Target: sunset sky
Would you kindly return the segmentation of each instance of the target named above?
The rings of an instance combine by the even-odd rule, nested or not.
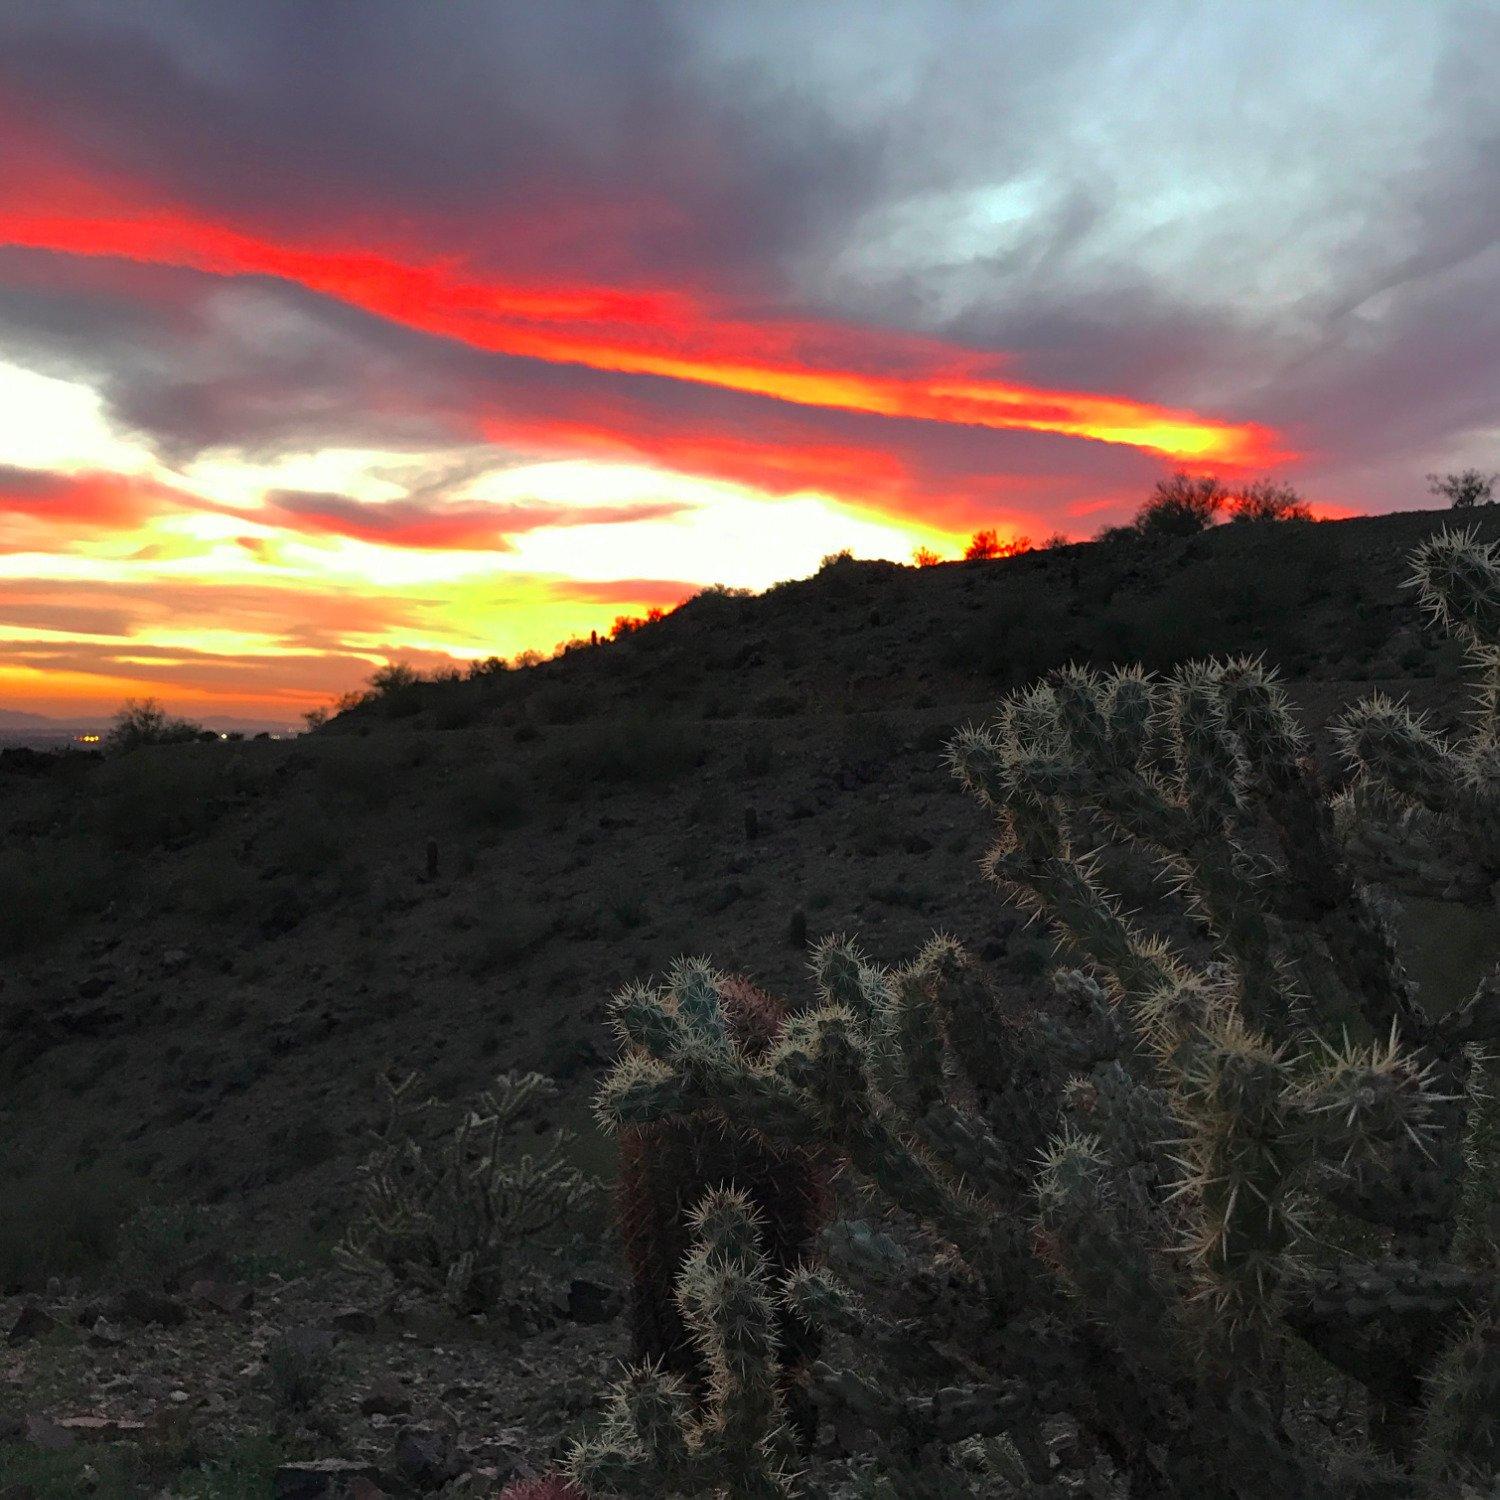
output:
[[[1173,467],[1289,478],[1326,516],[1426,506],[1424,473],[1500,461],[1500,6],[1431,0],[1173,0],[932,3],[370,0],[23,0],[0,9],[0,707],[76,716],[151,693],[179,712],[293,719],[398,658],[422,667],[539,648],[717,583],[756,588],[811,572],[830,550],[907,560],[918,545],[955,556],[972,530],[1083,537],[1130,512]]]

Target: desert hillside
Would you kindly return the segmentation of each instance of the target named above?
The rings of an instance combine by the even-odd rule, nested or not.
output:
[[[620,985],[699,952],[796,1002],[805,992],[805,944],[828,932],[854,933],[882,961],[904,958],[939,929],[955,934],[1022,997],[1045,968],[1050,947],[978,877],[990,831],[943,764],[953,729],[984,717],[1000,695],[1065,662],[1171,664],[1206,654],[1264,653],[1315,732],[1340,708],[1376,689],[1407,696],[1440,726],[1457,726],[1465,709],[1459,648],[1430,631],[1403,585],[1410,548],[1451,518],[1419,512],[1337,523],[1224,526],[1186,541],[1071,545],[1003,560],[915,568],[845,559],[755,598],[710,590],[658,622],[533,667],[393,690],[295,740],[159,746],[104,760],[11,756],[0,770],[0,1019],[4,1072],[0,1294],[88,1291],[113,1253],[118,1227],[140,1204],[232,1206],[237,1248],[281,1269],[262,1306],[310,1295],[346,1222],[381,1069],[420,1070],[439,1099],[463,1100],[503,1069],[536,1069],[558,1081],[562,1101],[535,1121],[578,1129],[577,1161],[608,1176],[613,1151],[592,1125],[588,1101],[613,1046],[604,1006]],[[1418,967],[1477,974],[1493,939],[1492,924],[1411,909]],[[597,1374],[622,1350],[618,1325],[582,1323],[565,1352]],[[466,1419],[552,1435],[576,1415],[559,1396],[540,1417],[519,1408]],[[479,1388],[489,1376],[458,1334],[450,1384]],[[588,1273],[609,1285],[608,1213],[598,1210]],[[533,1350],[556,1395],[574,1377]],[[83,1380],[60,1354],[45,1381]],[[36,1403],[37,1384],[6,1407],[17,1415]]]

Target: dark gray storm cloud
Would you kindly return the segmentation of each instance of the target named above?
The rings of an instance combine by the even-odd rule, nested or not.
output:
[[[51,150],[148,200],[271,233],[399,240],[517,275],[702,290],[739,309],[935,335],[1004,357],[1025,381],[1117,393],[1274,425],[1308,453],[1298,473],[1345,503],[1380,508],[1413,503],[1426,469],[1493,460],[1500,393],[1500,10],[1444,0],[968,4],[443,3],[66,2],[0,13],[0,129],[14,124],[25,149],[0,169],[0,193],[30,191],[22,156]],[[146,433],[173,462],[211,448],[260,455],[336,441],[465,454],[481,439],[529,452],[550,432],[610,417],[622,447],[660,456],[708,433],[722,452],[756,437],[792,450],[864,444],[887,447],[915,484],[989,504],[1016,490],[1053,501],[1136,482],[1154,462],[1090,444],[782,407],[731,393],[486,355],[400,328],[286,285],[0,251],[0,356],[92,380],[121,424]]]

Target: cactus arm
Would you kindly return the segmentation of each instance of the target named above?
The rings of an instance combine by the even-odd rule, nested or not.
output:
[[[1290,1327],[1334,1367],[1366,1387],[1391,1413],[1416,1411],[1421,1405],[1420,1362],[1409,1356],[1430,1338],[1430,1329],[1448,1327],[1497,1293],[1494,1273],[1476,1271],[1449,1263],[1385,1260],[1347,1263],[1314,1271],[1284,1290],[1283,1315]]]
[[[1437,1026],[1444,1052],[1449,1051],[1468,1044],[1500,1041],[1500,965],[1479,981],[1472,996],[1442,1019]]]
[[[1431,1024],[1400,961],[1390,929],[1374,906],[1365,887],[1355,879],[1335,833],[1330,803],[1316,792],[1310,768],[1291,760],[1269,758],[1262,762],[1267,809],[1276,832],[1290,878],[1295,882],[1306,917],[1322,936],[1342,982],[1360,1006],[1369,1029],[1377,1035],[1387,1034],[1394,1022],[1414,1044],[1425,1044],[1431,1036]]]

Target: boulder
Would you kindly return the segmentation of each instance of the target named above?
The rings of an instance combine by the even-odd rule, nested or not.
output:
[[[601,1324],[612,1320],[622,1312],[623,1300],[619,1291],[614,1287],[582,1277],[575,1277],[568,1285],[562,1310],[571,1321],[584,1325]]]
[[[56,1320],[36,1303],[27,1301],[21,1308],[7,1335],[7,1343],[14,1345],[39,1337],[53,1330],[57,1325]]]
[[[434,1490],[451,1481],[464,1471],[465,1466],[455,1453],[452,1443],[446,1435],[432,1428],[422,1427],[405,1427],[398,1432],[393,1450],[394,1466],[403,1481],[420,1491]]]
[[[117,1293],[104,1304],[103,1314],[109,1320],[131,1326],[154,1324],[164,1326],[179,1326],[187,1320],[187,1309],[179,1299],[146,1287],[132,1287]]]

